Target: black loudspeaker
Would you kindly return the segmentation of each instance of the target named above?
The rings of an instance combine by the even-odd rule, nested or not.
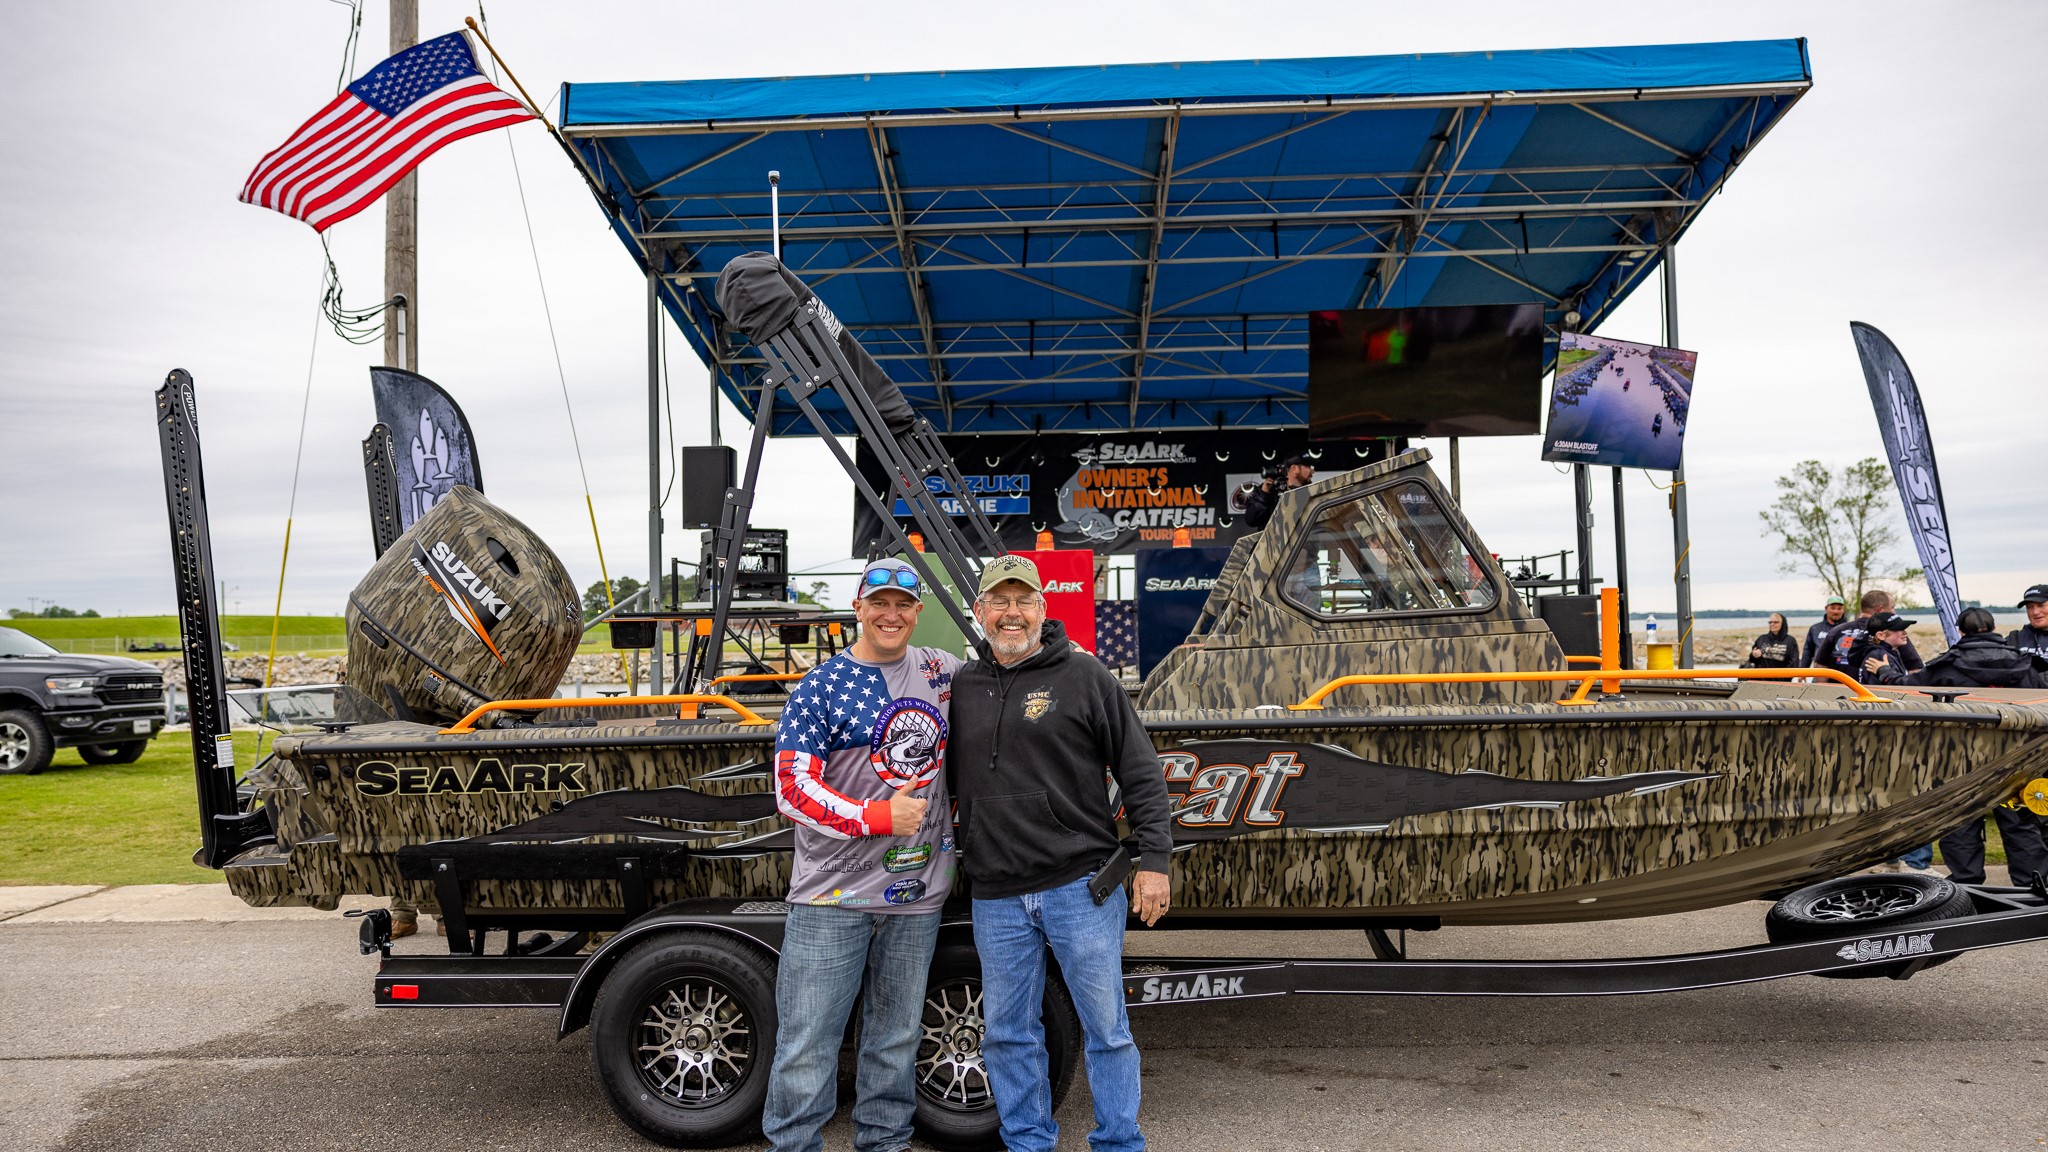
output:
[[[1539,615],[1551,629],[1564,653],[1571,656],[1600,656],[1600,598],[1596,595],[1551,595],[1539,597],[1536,601]]]
[[[681,529],[717,528],[720,524],[726,493],[736,482],[736,452],[729,446],[687,446],[682,449]]]
[[[615,620],[609,622],[613,649],[650,649],[656,646],[656,622],[650,620],[636,621]]]

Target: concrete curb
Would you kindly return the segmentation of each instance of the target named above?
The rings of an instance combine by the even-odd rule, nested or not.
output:
[[[337,919],[344,910],[386,906],[385,897],[346,897],[335,912],[304,908],[256,908],[246,905],[223,884],[155,884],[106,888],[97,886],[0,887],[0,928],[31,924],[288,921]]]

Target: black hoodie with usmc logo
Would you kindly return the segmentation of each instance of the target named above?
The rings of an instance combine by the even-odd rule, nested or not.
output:
[[[1158,756],[1123,688],[1097,658],[1071,644],[1060,621],[1045,621],[1039,651],[1010,667],[997,664],[985,641],[979,643],[980,658],[963,665],[955,674],[947,773],[958,807],[960,861],[977,898],[1002,898],[1055,889],[1093,872],[1117,849],[1118,799],[1141,852],[1137,870],[1167,873],[1172,848],[1167,791]],[[1117,797],[1112,797],[1107,776],[1115,781]]]

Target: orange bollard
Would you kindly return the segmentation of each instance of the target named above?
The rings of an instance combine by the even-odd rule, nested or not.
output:
[[[1601,589],[1601,667],[1605,670],[1620,670],[1621,643],[1620,594],[1618,588],[1606,587]],[[1610,694],[1619,692],[1620,684],[1619,679],[1602,679],[1602,692]]]

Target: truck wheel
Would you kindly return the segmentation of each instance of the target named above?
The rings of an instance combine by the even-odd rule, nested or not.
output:
[[[50,763],[53,752],[53,743],[41,719],[35,712],[24,709],[0,710],[0,774],[15,775],[32,775],[40,773]]]
[[[593,1063],[608,1100],[621,1119],[646,1138],[673,1147],[720,1147],[758,1138],[776,1035],[774,963],[757,949],[735,939],[711,932],[677,931],[642,943],[623,956],[601,984],[591,1017]]]
[[[98,765],[125,764],[137,761],[149,747],[149,740],[78,746],[78,753],[87,764]]]
[[[1766,935],[1775,944],[1859,934],[1881,934],[1900,928],[1973,915],[1975,907],[1967,891],[1943,877],[1905,873],[1888,875],[1856,875],[1828,880],[1800,889],[1777,902],[1765,916]],[[1828,978],[1859,979],[1898,976],[1914,961],[1903,961],[1817,973]],[[1922,969],[1937,966],[1955,957],[1946,955],[1927,962]]]
[[[983,1033],[981,968],[976,950],[965,943],[939,946],[931,967],[916,1065],[917,1091],[914,1127],[920,1137],[943,1152],[992,1152],[1003,1147],[996,1107],[981,1051]],[[1063,1103],[1080,1063],[1083,1033],[1073,1001],[1057,972],[1049,970],[1042,1014],[1054,1110]]]

